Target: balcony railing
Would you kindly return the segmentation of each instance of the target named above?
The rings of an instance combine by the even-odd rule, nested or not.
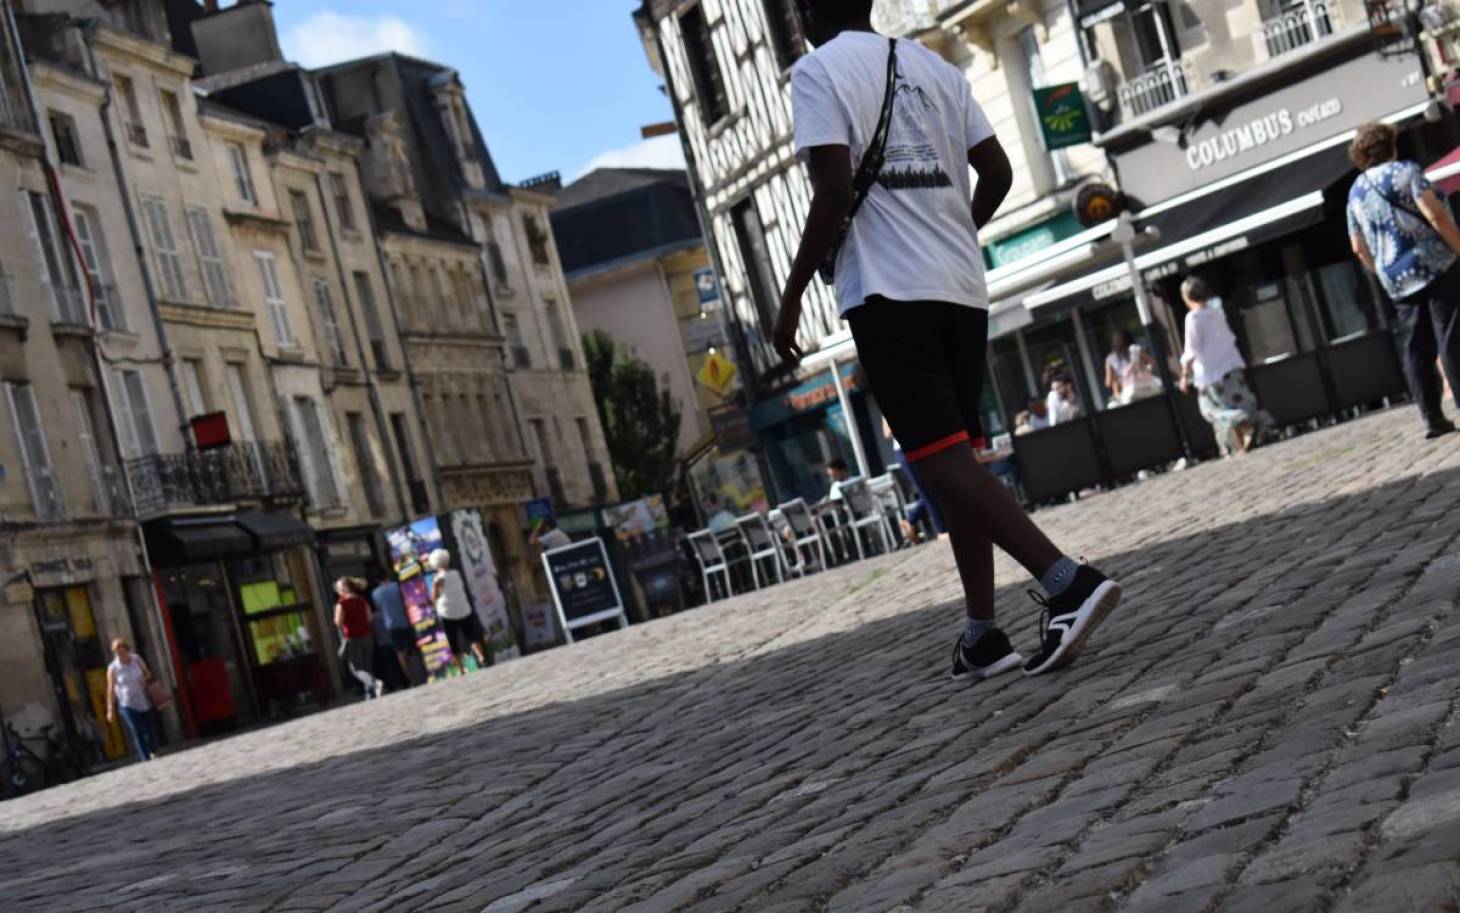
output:
[[[1254,34],[1254,41],[1260,54],[1264,54],[1269,58],[1277,57],[1315,42],[1334,33],[1341,25],[1340,6],[1323,2],[1308,2],[1299,7],[1291,9],[1263,22]]]
[[[149,144],[147,132],[145,126],[140,123],[134,122],[129,122],[125,124],[126,135],[129,141],[134,145],[140,148],[149,148]]]
[[[285,502],[302,500],[305,490],[296,455],[288,444],[281,442],[235,444],[213,450],[155,455],[127,461],[126,468],[139,513],[150,514],[177,508],[232,504],[245,501]]]
[[[1194,79],[1190,64],[1185,60],[1167,60],[1156,62],[1145,72],[1119,87],[1118,94],[1121,107],[1127,117],[1140,116],[1187,95],[1192,91]]]
[[[28,481],[31,489],[33,505],[36,518],[40,522],[57,521],[65,519],[65,507],[59,482],[52,468],[47,465],[27,470]]]
[[[34,132],[34,127],[23,98],[6,84],[3,62],[0,62],[0,127],[27,132]]]
[[[121,466],[101,466],[101,474],[96,483],[97,511],[99,515],[109,517],[127,517],[132,515],[132,505],[125,478]]]

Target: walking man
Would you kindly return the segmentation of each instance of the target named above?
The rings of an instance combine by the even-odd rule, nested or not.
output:
[[[1024,660],[994,623],[993,544],[998,544],[1040,581],[1045,595],[1035,597],[1045,610],[1039,647],[1023,668],[1029,676],[1066,666],[1118,602],[1122,592],[1117,582],[1063,554],[1026,516],[1006,487],[980,465],[974,447],[982,438],[979,407],[985,368],[989,304],[976,230],[991,219],[1013,183],[1009,161],[962,73],[916,42],[883,38],[871,26],[872,0],[800,0],[807,33],[817,49],[797,63],[792,80],[796,151],[809,166],[814,193],[800,247],[782,297],[774,341],[781,358],[794,366],[803,354],[796,337],[804,291],[822,264],[833,266],[839,309],[850,325],[873,395],[918,475],[941,507],[965,590],[968,618],[953,652],[953,677],[987,677],[1013,669]],[[969,165],[978,173],[976,192],[969,189]]]
[[[1460,233],[1448,207],[1426,179],[1418,163],[1398,160],[1396,128],[1387,124],[1373,123],[1360,127],[1349,149],[1350,160],[1361,173],[1350,190],[1347,211],[1352,250],[1367,269],[1374,273],[1394,303],[1403,338],[1405,372],[1411,395],[1419,406],[1426,428],[1426,438],[1435,438],[1456,430],[1454,424],[1444,416],[1440,380],[1434,364],[1439,356],[1453,396],[1460,397],[1460,267],[1455,266],[1460,249]]]

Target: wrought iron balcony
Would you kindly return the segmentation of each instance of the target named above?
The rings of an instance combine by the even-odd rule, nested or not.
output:
[[[214,450],[155,455],[127,461],[126,468],[139,514],[154,514],[180,508],[231,504],[250,501],[274,503],[299,501],[305,496],[305,489],[296,454],[285,442],[236,443]]]
[[[1187,95],[1193,91],[1195,80],[1190,63],[1184,60],[1168,60],[1157,61],[1144,72],[1119,87],[1118,94],[1121,108],[1127,117],[1140,116]]]
[[[1260,54],[1273,58],[1316,42],[1335,33],[1342,24],[1340,5],[1323,2],[1305,2],[1300,6],[1287,10],[1272,18],[1264,21],[1254,33],[1254,41]]]
[[[129,517],[133,513],[131,500],[122,467],[109,465],[100,468],[100,476],[96,480],[97,514],[107,517]]]

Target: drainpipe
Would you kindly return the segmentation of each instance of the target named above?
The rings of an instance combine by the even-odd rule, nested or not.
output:
[[[428,418],[425,414],[419,378],[413,366],[408,342],[401,330],[399,310],[396,301],[379,229],[372,208],[367,205],[365,209],[376,243],[376,254],[381,274],[385,281],[386,300],[395,337],[400,340],[403,368],[408,378],[418,420],[418,432],[423,445],[421,456],[423,461],[429,463],[429,471],[437,489],[438,500],[444,501],[445,489],[440,467],[430,449],[430,438],[425,426]],[[360,187],[367,187],[360,170],[359,161],[355,160],[353,164],[356,179]],[[406,503],[402,502],[402,523],[409,523],[412,511]]]
[[[91,359],[100,387],[108,431],[120,464],[124,456],[110,382],[105,370],[100,338],[95,333],[96,308],[95,292],[87,275],[88,291],[91,298],[92,331]],[[3,11],[5,38],[15,50],[28,110],[37,133],[41,128],[39,106],[30,77],[13,10],[7,0],[0,0],[0,11]],[[132,517],[141,567],[145,579],[154,584],[156,579],[140,520],[136,515],[136,500],[129,474],[121,471]],[[100,113],[130,226],[135,226],[116,154],[116,148],[108,117],[111,106],[111,89],[109,84]],[[49,147],[43,144],[42,161],[58,211],[64,215],[68,212],[59,179],[59,173],[50,159]],[[80,24],[91,74],[95,76],[96,69],[92,43],[93,20]],[[176,687],[183,687],[171,649],[153,655],[163,655],[166,669]],[[150,586],[156,619],[162,620],[163,609],[154,586]],[[66,227],[72,246],[77,245],[68,220]],[[150,284],[144,265],[143,276],[151,300]],[[176,401],[178,391],[170,371],[169,376]]]
[[[362,370],[365,376],[372,410],[387,460],[387,466],[403,515],[408,501],[400,470],[392,448],[384,412],[374,372],[370,370],[358,323],[354,318],[354,311],[350,310],[352,335]],[[315,173],[316,188],[320,196],[323,219],[347,308],[352,300],[352,290],[347,278],[340,252],[329,207],[323,204],[327,199],[322,174]]]
[[[106,92],[101,113],[101,121],[114,174],[133,245],[133,251],[148,301],[149,309],[162,353],[162,358],[179,423],[179,431],[185,451],[190,445],[190,430],[178,375],[176,353],[169,340],[154,281],[148,264],[144,240],[130,193],[119,148],[110,118],[110,112],[113,107],[113,90],[110,80],[103,80],[99,73],[94,50],[94,34],[97,20],[89,19],[80,23],[90,76],[106,84]]]

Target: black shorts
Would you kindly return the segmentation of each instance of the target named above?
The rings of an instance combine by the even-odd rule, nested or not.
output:
[[[846,314],[864,373],[873,395],[910,463],[918,461],[953,445],[982,442],[981,408],[988,338],[988,314],[983,308],[933,301],[901,302],[874,295]]]
[[[464,656],[470,649],[470,644],[482,642],[484,634],[483,627],[474,613],[464,618],[458,619],[441,619],[442,624],[451,650],[456,656]]]
[[[417,650],[416,634],[413,628],[389,629],[390,646],[398,652],[413,652]]]

